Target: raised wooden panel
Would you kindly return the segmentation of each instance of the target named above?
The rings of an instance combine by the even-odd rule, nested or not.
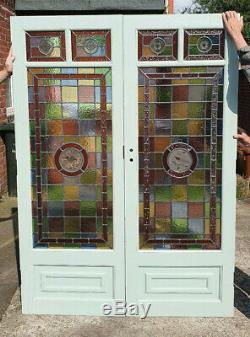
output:
[[[113,267],[83,266],[38,266],[34,266],[35,280],[36,278],[35,287],[35,291],[34,298],[41,297],[63,299],[75,297],[83,300],[96,298],[109,299],[113,298]]]
[[[138,289],[141,289],[141,296],[146,299],[159,300],[164,295],[165,300],[166,299],[179,301],[185,295],[185,299],[194,301],[219,300],[220,276],[220,267],[195,267],[191,268],[187,267],[163,267],[159,268],[153,267],[139,267],[141,284]]]

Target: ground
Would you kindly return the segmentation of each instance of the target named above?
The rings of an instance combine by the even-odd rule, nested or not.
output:
[[[237,210],[236,253],[235,294],[235,314],[233,318],[148,318],[144,320],[136,318],[70,316],[24,315],[21,314],[20,297],[19,289],[15,292],[14,296],[11,300],[12,295],[17,285],[17,274],[15,270],[14,257],[14,247],[13,232],[11,229],[13,225],[11,220],[6,220],[1,223],[1,218],[10,216],[9,208],[15,206],[15,201],[6,200],[4,203],[0,203],[0,210],[1,214],[0,223],[1,234],[0,245],[0,281],[1,285],[0,296],[0,315],[10,300],[12,301],[4,314],[0,323],[0,337],[47,337],[48,335],[52,337],[126,337],[143,337],[151,336],[164,337],[168,336],[175,337],[249,337],[250,325],[250,300],[249,296],[250,292],[250,286],[249,282],[250,268],[249,262],[250,256],[250,225],[249,221],[250,217],[250,200],[238,201]],[[1,211],[5,207],[5,214]]]

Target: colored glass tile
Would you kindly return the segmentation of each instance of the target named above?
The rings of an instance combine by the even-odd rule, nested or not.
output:
[[[28,68],[30,111],[30,133],[32,176],[32,209],[34,221],[33,229],[34,237],[34,247],[92,249],[99,247],[105,249],[113,248],[112,203],[112,124],[111,79],[110,68]],[[90,223],[87,219],[95,219],[90,231]]]
[[[138,33],[138,61],[150,61],[171,60],[177,60],[178,30],[140,30]]]
[[[26,43],[27,57],[27,61],[47,61],[45,62],[54,61],[66,61],[65,38],[65,31],[58,32],[46,31],[41,32],[37,31],[30,31],[26,33]]]
[[[71,31],[72,43],[72,57],[73,61],[111,61],[111,30],[98,30],[94,31],[88,30],[83,31]]]
[[[224,30],[220,29],[207,30],[201,29],[193,29],[189,30],[184,30],[184,60],[220,60],[224,58]]]

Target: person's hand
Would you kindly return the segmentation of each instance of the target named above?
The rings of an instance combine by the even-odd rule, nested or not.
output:
[[[10,48],[9,53],[6,59],[5,65],[5,69],[8,74],[11,75],[13,71],[13,64],[15,60],[15,57],[12,52],[12,48]]]
[[[234,42],[237,49],[238,50],[246,46],[247,46],[247,44],[242,34],[242,31],[244,26],[243,17],[241,16],[239,20],[237,13],[234,11],[228,11],[222,14],[225,27],[228,33]]]
[[[244,146],[250,146],[250,135],[249,137],[246,133],[242,132],[244,133],[234,135],[234,139],[235,139],[239,140],[242,144]]]

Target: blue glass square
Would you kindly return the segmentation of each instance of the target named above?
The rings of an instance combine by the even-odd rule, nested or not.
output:
[[[188,230],[190,233],[197,234],[203,234],[204,232],[204,219],[200,218],[202,219],[189,219],[188,222]]]
[[[85,119],[80,122],[80,134],[84,136],[95,136],[96,134],[96,121],[94,120],[89,120]]]
[[[48,216],[57,216],[55,217],[63,216],[64,214],[64,202],[58,201],[54,202],[56,201],[50,202],[52,201],[48,201],[47,204]]]
[[[173,202],[172,205],[172,217],[175,218],[187,218],[187,203],[183,202]]]
[[[80,200],[84,200],[91,201],[96,200],[96,185],[88,185],[86,186],[80,186]]]

